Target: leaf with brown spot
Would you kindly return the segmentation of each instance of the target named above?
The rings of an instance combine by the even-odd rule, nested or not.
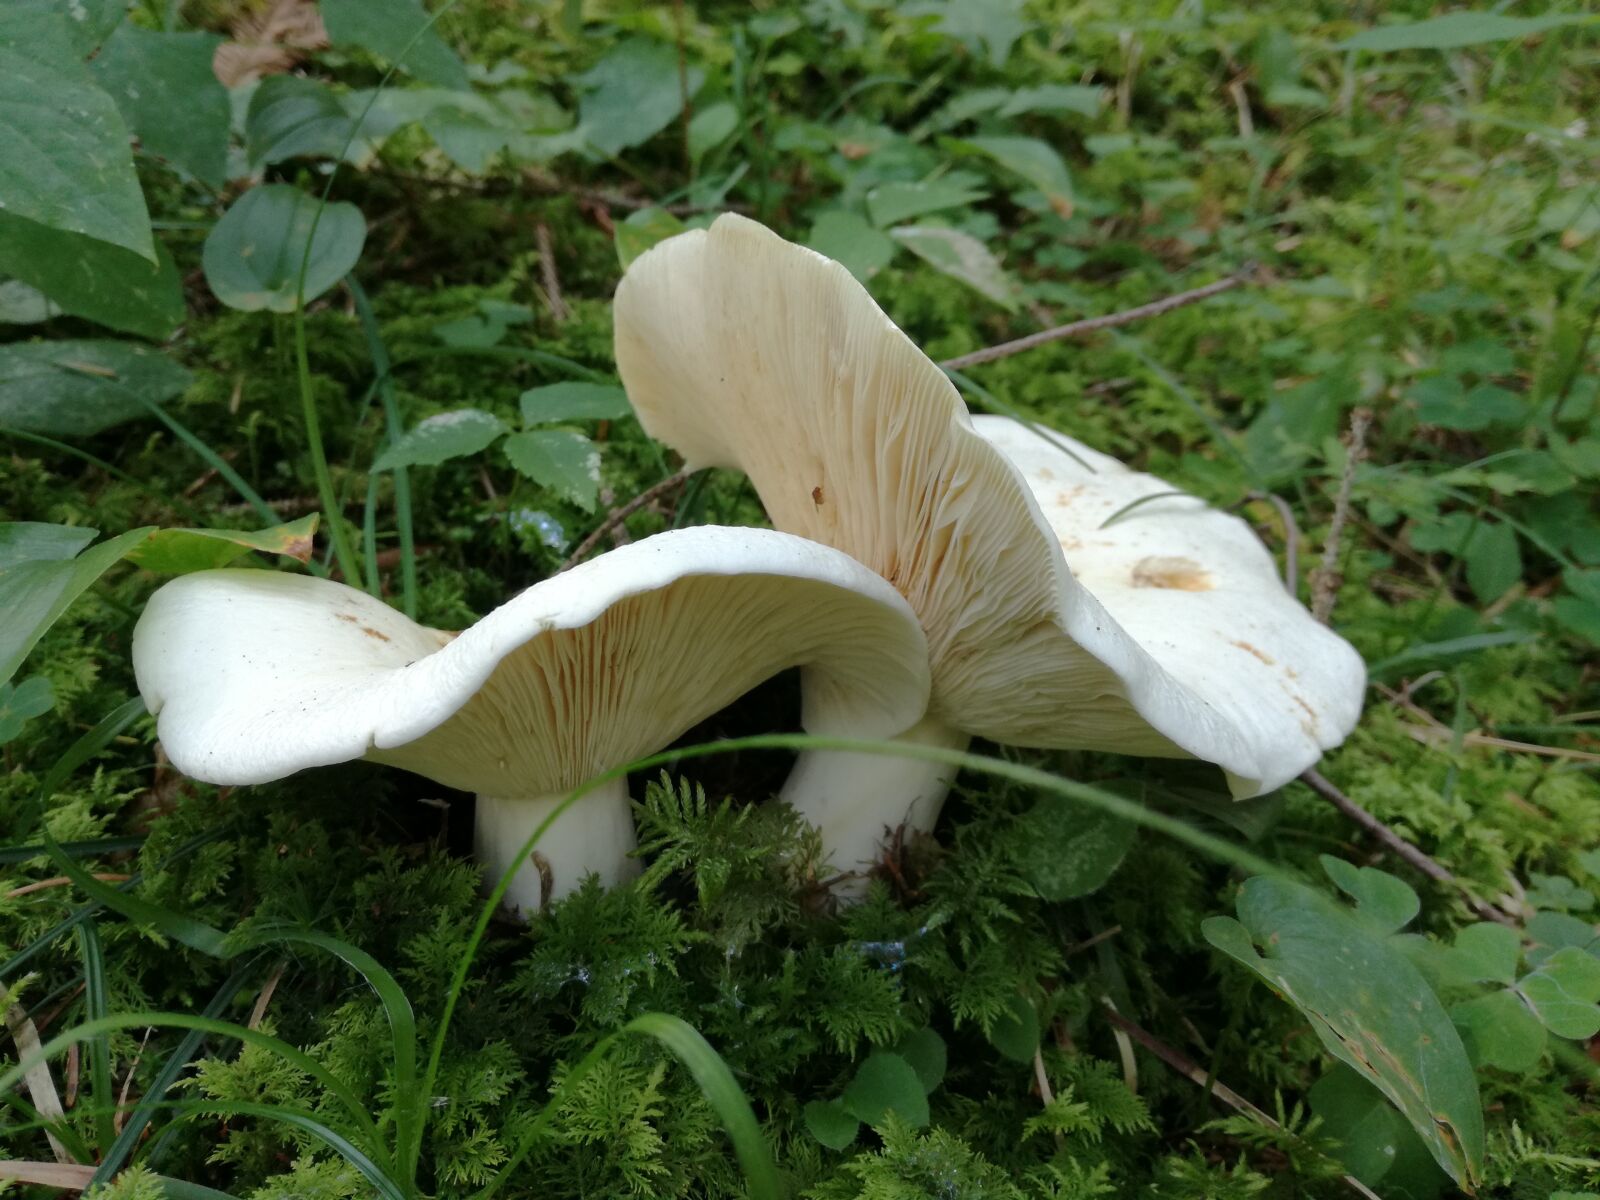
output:
[[[153,531],[126,557],[142,568],[161,574],[182,574],[225,566],[251,550],[291,558],[303,563],[309,560],[320,515],[314,513],[295,521],[257,531],[191,529],[166,529]]]

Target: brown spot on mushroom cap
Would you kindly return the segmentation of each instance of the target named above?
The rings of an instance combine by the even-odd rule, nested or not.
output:
[[[1243,650],[1252,655],[1264,664],[1269,666],[1274,665],[1275,661],[1272,657],[1251,644],[1241,640],[1235,640],[1231,644],[1238,648]]]
[[[1197,562],[1181,556],[1148,556],[1136,563],[1131,574],[1134,587],[1149,587],[1196,592],[1212,590],[1214,586],[1208,573]]]
[[[362,632],[366,635],[385,642],[390,642],[392,639],[387,635],[372,627],[363,625]]]
[[[354,624],[359,623],[359,618],[352,613],[334,613],[336,619]]]
[[[1080,495],[1085,491],[1085,486],[1080,484],[1056,492],[1054,499],[1054,504],[1059,507],[1067,507]]]

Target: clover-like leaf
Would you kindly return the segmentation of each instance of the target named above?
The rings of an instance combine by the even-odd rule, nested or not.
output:
[[[930,1117],[927,1095],[915,1070],[905,1059],[896,1054],[880,1051],[871,1054],[863,1061],[842,1097],[843,1108],[847,1113],[869,1125],[878,1126],[891,1111],[901,1120],[913,1127],[925,1127]]]
[[[1555,952],[1535,970],[1518,982],[1516,988],[1546,1027],[1557,1036],[1575,1039],[1589,1039],[1600,1029],[1600,959],[1577,947],[1566,947]]]
[[[1503,988],[1451,1006],[1450,1015],[1474,1061],[1517,1073],[1529,1071],[1539,1062],[1547,1039],[1545,1028],[1524,1001],[1513,991]]]

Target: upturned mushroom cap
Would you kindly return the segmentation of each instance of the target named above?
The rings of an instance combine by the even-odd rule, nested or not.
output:
[[[957,730],[1010,744],[1200,758],[1223,768],[1238,796],[1265,791],[1291,778],[1349,731],[1359,705],[1364,673],[1352,650],[1314,623],[1273,579],[1282,636],[1260,649],[1303,678],[1297,695],[1316,715],[1312,733],[1281,717],[1285,706],[1300,709],[1277,688],[1255,696],[1190,669],[1192,655],[1172,657],[1181,677],[1166,665],[1167,643],[1186,634],[1142,617],[1153,605],[1135,605],[1137,632],[1125,628],[1070,569],[1059,538],[1020,472],[978,432],[952,382],[889,319],[844,267],[731,214],[652,248],[633,263],[618,289],[615,306],[617,362],[634,407],[645,428],[696,467],[729,467],[748,473],[775,526],[844,550],[887,579],[911,603],[927,635],[934,676],[929,716]],[[1232,643],[1261,635],[1253,623],[1196,631],[1207,651],[1232,653],[1241,672],[1268,668]],[[1194,560],[1215,568],[1244,531],[1220,516],[1196,529],[1228,531],[1229,542]]]
[[[539,796],[561,791],[661,747],[762,680],[793,665],[803,668],[805,726],[813,733],[890,736],[918,720],[927,699],[924,639],[907,605],[881,579],[836,551],[776,531],[701,527],[646,538],[535,585],[458,635],[420,626],[364,592],[331,581],[255,570],[215,570],[178,578],[154,593],[134,632],[133,655],[138,683],[173,765],[195,778],[228,785],[267,782],[308,767],[366,758],[416,771],[448,786],[500,797]]]

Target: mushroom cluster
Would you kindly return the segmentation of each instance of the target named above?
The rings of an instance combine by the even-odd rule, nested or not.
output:
[[[1080,444],[1000,417],[971,418],[949,378],[896,327],[844,267],[732,214],[655,246],[629,267],[615,297],[616,364],[641,423],[693,466],[737,469],[750,477],[776,530],[701,527],[647,537],[531,587],[459,635],[419,626],[364,592],[323,580],[250,570],[202,571],[155,592],[134,633],[135,674],[171,761],[190,776],[224,785],[267,782],[307,767],[367,758],[478,794],[475,850],[494,881],[573,788],[655,750],[777,671],[800,666],[807,731],[961,749],[975,736],[1012,745],[1198,759],[1220,767],[1235,797],[1255,796],[1290,781],[1354,728],[1366,679],[1360,657],[1283,589],[1270,554],[1242,521]],[[932,829],[954,771],[928,759],[812,750],[800,756],[782,796],[818,828],[833,865],[860,875],[894,828]],[[628,875],[635,843],[626,780],[619,775],[557,817],[516,875],[507,900],[530,911],[595,874],[608,886]]]

